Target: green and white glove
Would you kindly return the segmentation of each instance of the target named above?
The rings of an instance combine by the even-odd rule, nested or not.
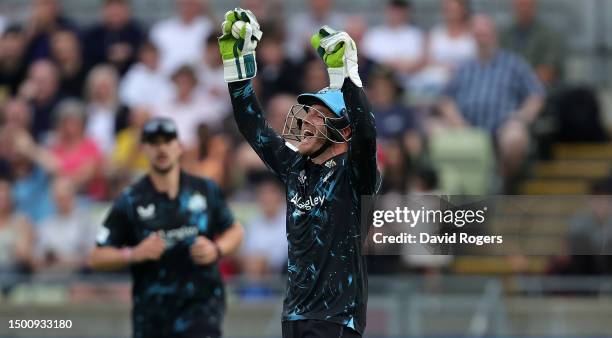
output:
[[[251,11],[240,8],[236,8],[225,13],[225,20],[222,24],[222,35],[218,39],[220,52],[223,60],[224,70],[224,78],[226,82],[233,82],[253,78],[257,72],[257,67],[255,59],[255,49],[262,36],[259,24]]]
[[[321,57],[328,67],[328,72],[330,80],[330,88],[335,89],[339,89],[343,86],[344,79],[348,77],[356,86],[362,87],[362,83],[358,71],[358,64],[356,44],[350,36],[345,32],[341,31],[337,31],[327,26],[323,26],[317,33],[312,36],[311,43],[313,47]]]

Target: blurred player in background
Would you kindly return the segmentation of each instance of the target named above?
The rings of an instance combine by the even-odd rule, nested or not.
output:
[[[250,79],[256,75],[255,48],[262,35],[256,19],[250,11],[238,8],[226,13],[219,44],[224,64],[225,79],[229,86],[235,116],[239,129],[260,157],[286,186],[287,209],[288,269],[288,282],[282,317],[283,337],[358,337],[363,334],[366,322],[367,284],[366,269],[361,250],[361,196],[375,194],[377,177],[376,158],[376,132],[372,115],[357,70],[357,55],[355,43],[347,33],[335,31],[325,25],[312,39],[312,45],[327,65],[330,78],[330,87],[313,94],[302,94],[288,113],[283,134],[286,139],[297,142],[297,147],[282,138],[270,126],[254,93]]]
[[[142,137],[145,153],[151,165],[149,173],[122,193],[115,202],[103,225],[97,239],[98,246],[90,257],[91,267],[100,270],[120,269],[129,266],[133,277],[133,337],[219,337],[225,306],[222,280],[216,263],[221,257],[233,253],[239,246],[243,236],[243,229],[234,219],[217,185],[210,180],[189,175],[181,170],[179,163],[182,147],[177,138],[177,127],[171,119],[157,118],[146,123],[143,128]]]

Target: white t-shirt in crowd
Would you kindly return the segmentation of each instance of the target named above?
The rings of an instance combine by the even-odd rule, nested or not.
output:
[[[89,104],[87,107],[87,120],[85,128],[86,135],[90,137],[104,154],[109,154],[114,149],[115,137],[116,110],[97,104]]]
[[[375,27],[366,32],[362,42],[362,47],[364,54],[374,61],[379,63],[383,63],[395,60],[416,61],[422,57],[424,50],[424,36],[422,31],[417,27],[410,25],[404,25],[397,27],[391,27],[384,25]]]
[[[281,208],[275,217],[270,219],[263,216],[259,217],[247,225],[247,234],[243,248],[243,254],[261,256],[265,257],[270,267],[276,271],[282,271],[286,268],[287,254],[288,250],[287,248],[286,229],[285,225],[286,221],[286,213],[284,208]]]
[[[43,220],[39,228],[39,232],[37,236],[38,242],[36,246],[35,253],[37,257],[42,259],[48,254],[52,254],[59,260],[65,262],[75,262],[82,261],[83,254],[90,251],[94,247],[96,232],[96,227],[88,213],[77,209],[68,215],[55,215]]]
[[[160,53],[161,71],[167,74],[170,74],[179,67],[185,64],[195,65],[201,57],[205,41],[213,29],[213,25],[210,19],[205,17],[198,17],[188,24],[184,22],[179,18],[175,17],[160,22],[154,25],[151,30],[150,37],[153,43],[158,47]]]
[[[159,117],[167,117],[173,119],[176,123],[179,135],[179,139],[186,147],[194,147],[197,143],[197,129],[199,124],[206,123],[210,128],[215,129],[219,128],[227,113],[217,100],[204,93],[195,91],[191,99],[187,102],[180,102],[175,99],[169,101],[161,104],[153,108],[153,115]]]
[[[477,57],[477,45],[472,35],[468,33],[454,37],[449,34],[447,29],[441,25],[431,30],[429,37],[429,64],[410,79],[410,88],[413,93],[422,97],[431,97],[431,99],[435,99],[450,80],[454,71],[463,63]]]
[[[139,63],[133,65],[128,71],[121,82],[119,88],[119,96],[122,103],[129,107],[152,106],[168,101],[173,95],[174,90],[167,76],[160,71],[153,70],[143,64]]]
[[[467,33],[454,37],[449,34],[447,28],[439,26],[441,27],[435,27],[430,33],[429,51],[431,60],[435,63],[449,64],[455,67],[466,61],[473,59],[477,56],[477,46],[474,38],[471,34]]]

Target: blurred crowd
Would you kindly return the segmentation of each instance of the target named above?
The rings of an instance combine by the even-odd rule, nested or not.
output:
[[[99,0],[99,21],[81,26],[65,14],[59,0],[32,0],[26,21],[13,23],[10,13],[3,14],[0,48],[0,271],[25,271],[54,269],[85,270],[84,255],[95,244],[96,222],[91,206],[110,201],[120,190],[148,169],[139,147],[140,127],[152,116],[168,116],[175,120],[186,152],[182,160],[185,170],[214,179],[232,201],[256,201],[258,214],[245,224],[247,233],[241,259],[227,267],[226,271],[243,271],[253,277],[283,270],[286,254],[284,227],[284,192],[236,130],[217,44],[221,17],[214,17],[209,2],[201,0],[175,0],[175,12],[168,18],[146,27],[135,17],[129,0]],[[379,2],[384,22],[371,26],[371,16],[335,12],[332,0],[311,0],[304,2],[304,10],[287,17],[282,1],[242,0],[241,6],[253,10],[265,33],[257,50],[258,74],[253,84],[273,128],[281,132],[285,115],[299,93],[316,91],[328,85],[324,65],[311,50],[309,38],[323,23],[348,32],[358,44],[361,75],[376,117],[379,140],[379,165],[384,175],[381,193],[452,191],[446,177],[434,160],[446,135],[482,135],[484,149],[491,149],[493,165],[484,173],[492,178],[479,193],[510,192],[538,141],[532,130],[556,92],[564,91],[564,39],[539,20],[537,0],[512,0],[514,21],[507,27],[498,27],[490,17],[474,12],[468,0],[437,0],[441,21],[429,30],[414,24],[419,14],[408,0]],[[600,125],[588,126],[587,138],[608,139]]]

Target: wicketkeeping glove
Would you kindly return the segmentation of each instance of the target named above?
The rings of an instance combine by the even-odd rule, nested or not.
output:
[[[330,80],[330,88],[339,89],[342,87],[344,80],[347,76],[357,87],[363,87],[358,72],[358,64],[356,44],[350,36],[345,32],[341,31],[337,31],[327,26],[323,26],[317,33],[312,36],[311,43],[313,47],[321,57],[328,67],[328,72]]]
[[[220,51],[223,60],[224,70],[224,78],[226,82],[233,82],[252,78],[256,75],[257,69],[255,58],[255,49],[262,36],[259,24],[251,11],[240,8],[236,8],[225,13],[225,20],[222,24],[222,35],[218,39]]]

